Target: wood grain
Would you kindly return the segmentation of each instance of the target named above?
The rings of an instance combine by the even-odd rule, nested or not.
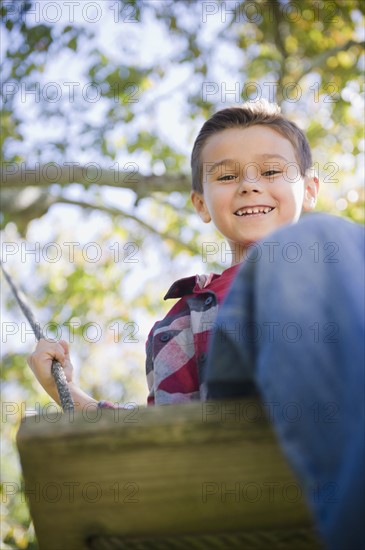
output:
[[[41,550],[104,548],[181,548],[240,548],[245,538],[245,548],[259,548],[263,540],[271,540],[267,548],[320,548],[312,527],[311,519],[302,497],[302,491],[284,460],[260,403],[251,399],[232,402],[195,403],[160,407],[141,407],[131,410],[88,409],[82,412],[28,417],[21,423],[17,440],[30,509]]]

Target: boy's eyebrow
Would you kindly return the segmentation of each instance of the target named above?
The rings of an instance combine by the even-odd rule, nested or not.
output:
[[[274,153],[263,153],[265,154],[260,154],[256,155],[256,158],[268,159],[273,158],[279,158],[283,160],[287,163],[291,162],[290,161],[282,155]]]
[[[220,161],[218,161],[214,163],[207,162],[203,163],[203,167],[206,164],[208,173],[213,172],[215,169],[225,165],[232,166],[239,164],[238,160],[231,159],[227,158],[229,159],[224,159]]]
[[[207,172],[210,173],[214,171],[218,168],[225,165],[230,166],[234,166],[240,164],[238,160],[226,158],[215,163],[206,162],[202,164],[207,166]],[[277,158],[283,160],[287,163],[291,162],[282,155],[275,153],[264,153],[262,154],[258,154],[254,157],[257,159],[264,160],[273,159]]]

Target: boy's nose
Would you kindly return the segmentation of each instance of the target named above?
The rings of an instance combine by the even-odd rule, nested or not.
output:
[[[241,194],[245,194],[253,192],[258,193],[262,192],[261,176],[259,167],[254,163],[249,163],[248,165],[244,165],[240,175],[240,179],[238,187],[238,192]]]
[[[255,193],[260,193],[262,192],[262,188],[260,184],[256,179],[256,181],[248,179],[250,178],[244,177],[243,177],[240,182],[238,187],[238,191],[240,194]]]

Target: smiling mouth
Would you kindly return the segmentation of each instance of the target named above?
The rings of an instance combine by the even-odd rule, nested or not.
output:
[[[267,214],[274,210],[274,207],[246,207],[238,210],[233,214],[240,217],[245,217],[255,215]]]

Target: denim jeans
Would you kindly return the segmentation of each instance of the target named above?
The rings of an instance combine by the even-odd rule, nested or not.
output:
[[[364,230],[362,226],[338,217],[321,214],[309,214],[293,225],[283,227],[251,247],[220,310],[209,350],[207,377],[208,399],[246,396],[257,391],[265,404],[283,452],[302,486],[318,529],[327,547],[334,550],[357,550],[365,547],[363,526],[365,517],[364,494],[364,437]]]

